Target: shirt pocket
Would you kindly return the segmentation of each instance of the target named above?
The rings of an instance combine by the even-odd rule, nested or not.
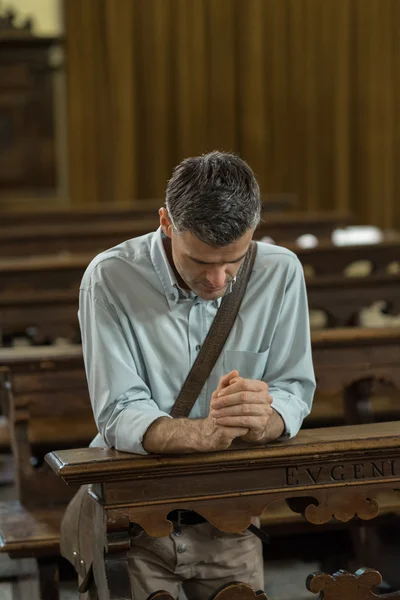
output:
[[[261,380],[263,377],[266,370],[267,360],[269,352],[269,348],[262,352],[238,351],[230,350],[224,351],[224,365],[226,373],[228,373],[233,370],[237,370],[240,376],[247,379]]]

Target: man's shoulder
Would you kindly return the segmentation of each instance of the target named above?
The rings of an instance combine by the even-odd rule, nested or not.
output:
[[[278,268],[280,267],[284,270],[295,267],[298,262],[298,258],[294,252],[284,247],[273,244],[257,241],[257,254],[254,269],[263,269],[274,266]]]
[[[81,289],[89,289],[93,284],[108,278],[112,274],[117,276],[119,272],[124,273],[130,270],[133,272],[141,266],[148,267],[151,262],[150,251],[152,239],[155,233],[153,232],[145,235],[127,240],[111,248],[100,253],[94,257],[87,267],[83,276],[81,284]]]

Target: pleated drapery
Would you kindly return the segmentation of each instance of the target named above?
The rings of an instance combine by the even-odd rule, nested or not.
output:
[[[399,187],[400,129],[400,0],[65,0],[67,64],[70,195],[73,204],[109,202],[162,196],[172,167],[185,157],[217,148],[239,152],[254,168],[264,193],[292,192],[298,195],[300,208],[315,210],[352,210],[360,222],[400,227]]]

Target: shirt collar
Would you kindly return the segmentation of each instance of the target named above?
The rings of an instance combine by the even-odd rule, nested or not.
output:
[[[160,280],[170,309],[178,302],[180,296],[195,299],[197,298],[201,301],[207,302],[200,298],[191,290],[182,289],[179,285],[174,272],[167,257],[163,242],[163,233],[161,227],[159,227],[153,237],[150,250],[151,260]],[[228,286],[224,295],[230,293],[236,280],[236,277]],[[222,299],[220,297],[216,302],[219,308]]]
[[[160,280],[162,286],[169,306],[171,308],[177,303],[179,296],[179,288],[176,277],[166,255],[162,239],[162,230],[159,226],[153,237],[150,250],[151,260]]]

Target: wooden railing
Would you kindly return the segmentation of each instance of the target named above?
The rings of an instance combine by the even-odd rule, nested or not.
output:
[[[252,517],[260,515],[276,502],[285,500],[293,511],[301,513],[306,521],[319,525],[334,519],[345,523],[356,516],[361,520],[371,520],[379,514],[378,492],[400,490],[400,422],[304,430],[294,439],[254,448],[240,447],[225,452],[179,456],[142,456],[95,448],[51,452],[45,459],[67,484],[90,484],[90,492],[93,503],[93,543],[97,549],[93,564],[94,576],[100,600],[119,597],[131,598],[126,554],[130,547],[130,529],[133,523],[139,525],[148,535],[157,537],[171,534],[172,526],[167,514],[177,508],[195,511],[220,530],[231,533],[244,531],[249,525]],[[371,569],[364,569],[354,574],[339,572],[332,576],[320,573],[309,575],[307,588],[325,600],[370,600],[378,598],[400,600],[400,592],[377,596],[372,589],[381,582],[379,573]],[[264,592],[252,590],[246,585],[232,584],[213,597],[219,600],[249,600],[253,598],[268,600]],[[151,599],[173,600],[169,594],[155,589]]]

